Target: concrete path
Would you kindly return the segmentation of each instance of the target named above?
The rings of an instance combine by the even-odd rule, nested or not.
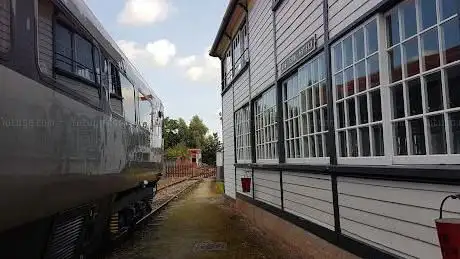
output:
[[[222,196],[216,193],[216,184],[209,180],[205,180],[192,191],[180,199],[171,203],[168,207],[149,222],[143,229],[139,231],[119,249],[115,252],[111,258],[116,259],[134,258],[143,259],[167,259],[198,258],[241,259],[264,258],[292,258],[274,243],[269,241],[259,232],[251,228],[244,219],[237,215]]]

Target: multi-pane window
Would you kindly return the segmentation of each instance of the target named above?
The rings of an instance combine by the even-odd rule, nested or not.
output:
[[[251,162],[251,155],[250,132],[250,119],[249,106],[245,106],[237,111],[235,114],[235,123],[236,151],[237,162],[243,162],[241,161]]]
[[[224,86],[225,87],[232,81],[233,77],[233,72],[232,53],[232,48],[230,48],[226,53],[225,59],[224,62],[224,70],[225,76],[224,81],[225,79]]]
[[[231,45],[225,54],[225,58],[223,62],[224,70],[224,88],[230,84],[235,76],[241,71],[244,66],[249,60],[249,53],[248,51],[249,43],[247,25],[248,24],[244,24],[238,31],[232,40]]]
[[[93,47],[92,43],[70,30],[60,24],[56,24],[55,31],[55,50],[56,68],[62,71],[74,74],[82,78],[95,82],[95,61],[99,64],[100,60],[95,60],[93,55]]]
[[[248,25],[244,24],[235,37],[233,41],[233,46],[234,74],[236,75],[244,66],[248,60],[248,41],[247,26]]]
[[[264,93],[262,95],[259,99],[255,101],[255,129],[256,151],[256,159],[260,161],[261,160],[273,160],[278,158],[278,152],[277,148],[278,136],[276,116],[277,112],[276,99],[276,88],[272,87]]]
[[[307,63],[298,70],[298,73],[287,80],[283,83],[284,117],[285,143],[286,159],[301,158],[327,157],[326,147],[327,121],[327,106],[325,66],[325,62],[324,55],[322,54]]]
[[[373,19],[342,39],[332,47],[333,73],[333,93],[334,99],[337,152],[339,157],[359,157],[384,156],[383,123],[381,97],[381,80],[380,68],[378,27],[377,20]]]
[[[399,156],[460,154],[460,74],[460,41],[459,2],[450,0],[406,0],[390,11],[386,17],[387,37],[387,52],[389,63],[389,79],[391,95],[391,124],[393,128],[394,155]]]
[[[11,1],[9,0],[0,0],[0,52],[1,52],[5,53],[9,51],[11,46]]]

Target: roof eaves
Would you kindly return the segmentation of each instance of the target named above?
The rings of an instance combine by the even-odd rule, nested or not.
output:
[[[239,1],[240,0],[230,0],[223,18],[219,28],[218,32],[211,49],[209,55],[213,57],[218,57],[218,55],[216,52],[219,44],[224,34],[229,22],[230,22],[232,15],[236,8]]]

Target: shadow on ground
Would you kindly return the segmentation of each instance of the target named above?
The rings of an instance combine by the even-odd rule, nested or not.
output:
[[[281,249],[273,242],[269,241],[259,232],[249,226],[246,220],[236,214],[231,206],[219,192],[215,182],[207,180],[200,183],[195,189],[178,200],[173,202],[164,210],[154,218],[141,230],[135,233],[133,237],[112,254],[112,259],[124,259],[133,258],[142,259],[150,258],[154,259],[211,258],[233,259],[272,258],[291,258],[285,253],[286,249]]]

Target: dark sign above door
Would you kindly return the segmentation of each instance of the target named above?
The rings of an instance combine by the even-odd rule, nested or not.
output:
[[[280,74],[283,74],[290,68],[299,61],[311,53],[316,49],[316,35],[315,35],[309,39],[308,40],[305,44],[300,47],[283,61],[280,66]]]

